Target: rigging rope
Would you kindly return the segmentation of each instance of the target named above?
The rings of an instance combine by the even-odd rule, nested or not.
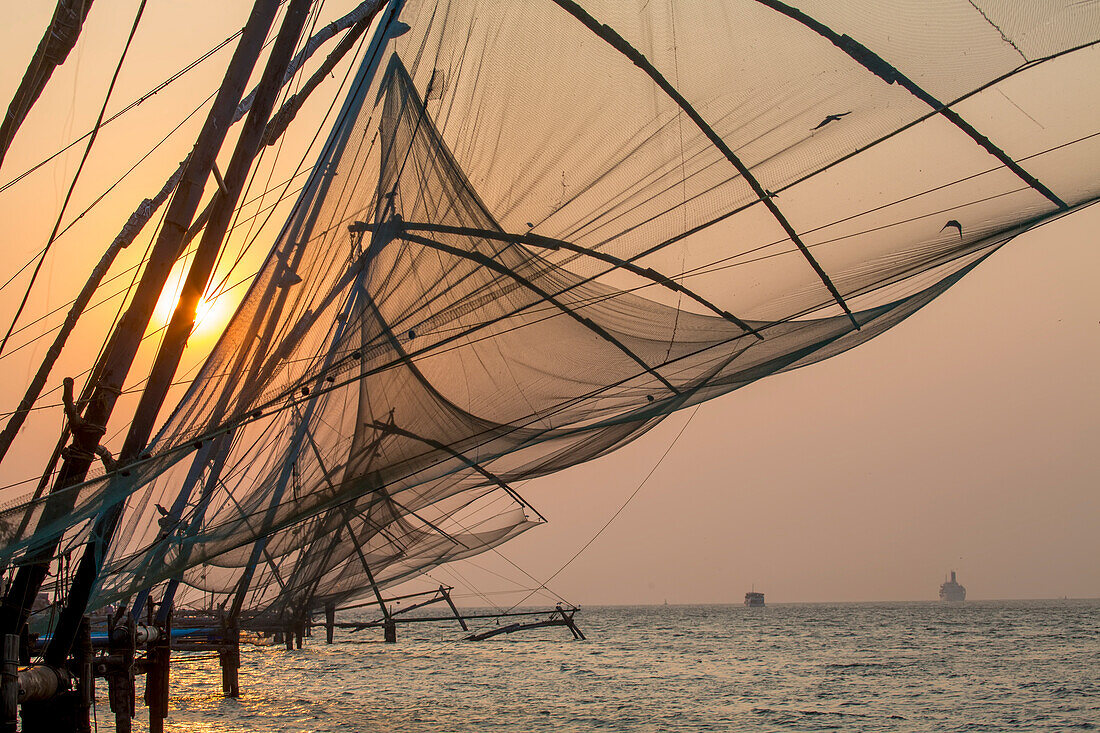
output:
[[[621,514],[651,478],[675,446],[690,424],[697,413],[701,405],[696,405],[674,438],[644,478],[622,504],[591,538],[568,560],[544,581],[542,581],[537,589],[529,593],[522,599],[507,610],[513,610],[525,602],[540,589],[545,589],[546,585],[572,564]]]

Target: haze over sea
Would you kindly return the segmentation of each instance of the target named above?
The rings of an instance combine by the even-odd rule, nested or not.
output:
[[[337,632],[337,644],[326,646],[321,631],[300,650],[288,652],[280,646],[244,648],[240,700],[222,700],[216,660],[175,655],[169,731],[257,731],[298,732],[607,730],[612,731],[1048,731],[1095,730],[1100,724],[1100,600],[1053,600],[769,605],[766,609],[726,606],[590,607],[576,616],[589,640],[573,642],[564,627],[462,643],[453,624],[402,625],[397,645],[383,644],[377,631]],[[97,715],[100,730],[111,730],[112,720],[100,685]]]

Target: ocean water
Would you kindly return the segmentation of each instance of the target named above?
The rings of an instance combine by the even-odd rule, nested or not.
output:
[[[563,627],[463,643],[452,625],[421,624],[401,626],[397,645],[383,644],[378,631],[338,632],[335,645],[324,645],[323,633],[308,640],[304,649],[287,652],[282,646],[244,647],[239,701],[221,698],[218,663],[200,655],[175,654],[169,730],[211,733],[254,731],[297,732],[600,731],[1093,731],[1100,727],[1100,600],[934,603],[776,604],[760,609],[732,606],[590,607],[576,617],[588,640],[575,642]],[[101,688],[97,713],[99,730],[114,730]],[[147,729],[142,708],[134,730]]]

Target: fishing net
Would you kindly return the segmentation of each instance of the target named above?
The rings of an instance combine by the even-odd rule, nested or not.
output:
[[[1021,231],[1094,200],[1100,187],[1088,162],[1100,159],[1094,104],[1100,16],[1092,4],[1072,2],[799,3],[798,9],[776,2],[474,2],[406,2],[382,21],[386,45],[369,49],[314,173],[248,294],[192,385],[139,463],[32,503],[19,498],[1,514],[8,555],[30,550],[62,532],[83,540],[87,521],[111,503],[126,502],[121,539],[111,547],[96,603],[118,600],[172,578],[182,578],[181,603],[214,597],[271,616],[296,616],[417,576],[435,565],[485,552],[542,521],[513,485],[601,456],[641,435],[673,411],[844,351],[902,321]]]

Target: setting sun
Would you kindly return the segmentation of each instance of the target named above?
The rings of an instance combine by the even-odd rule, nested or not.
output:
[[[200,301],[196,309],[195,324],[192,330],[192,336],[203,337],[217,334],[230,315],[231,311],[228,294],[224,292],[213,294],[208,292]],[[150,329],[160,329],[166,326],[170,320],[183,289],[183,278],[174,274],[158,302],[150,325]]]

